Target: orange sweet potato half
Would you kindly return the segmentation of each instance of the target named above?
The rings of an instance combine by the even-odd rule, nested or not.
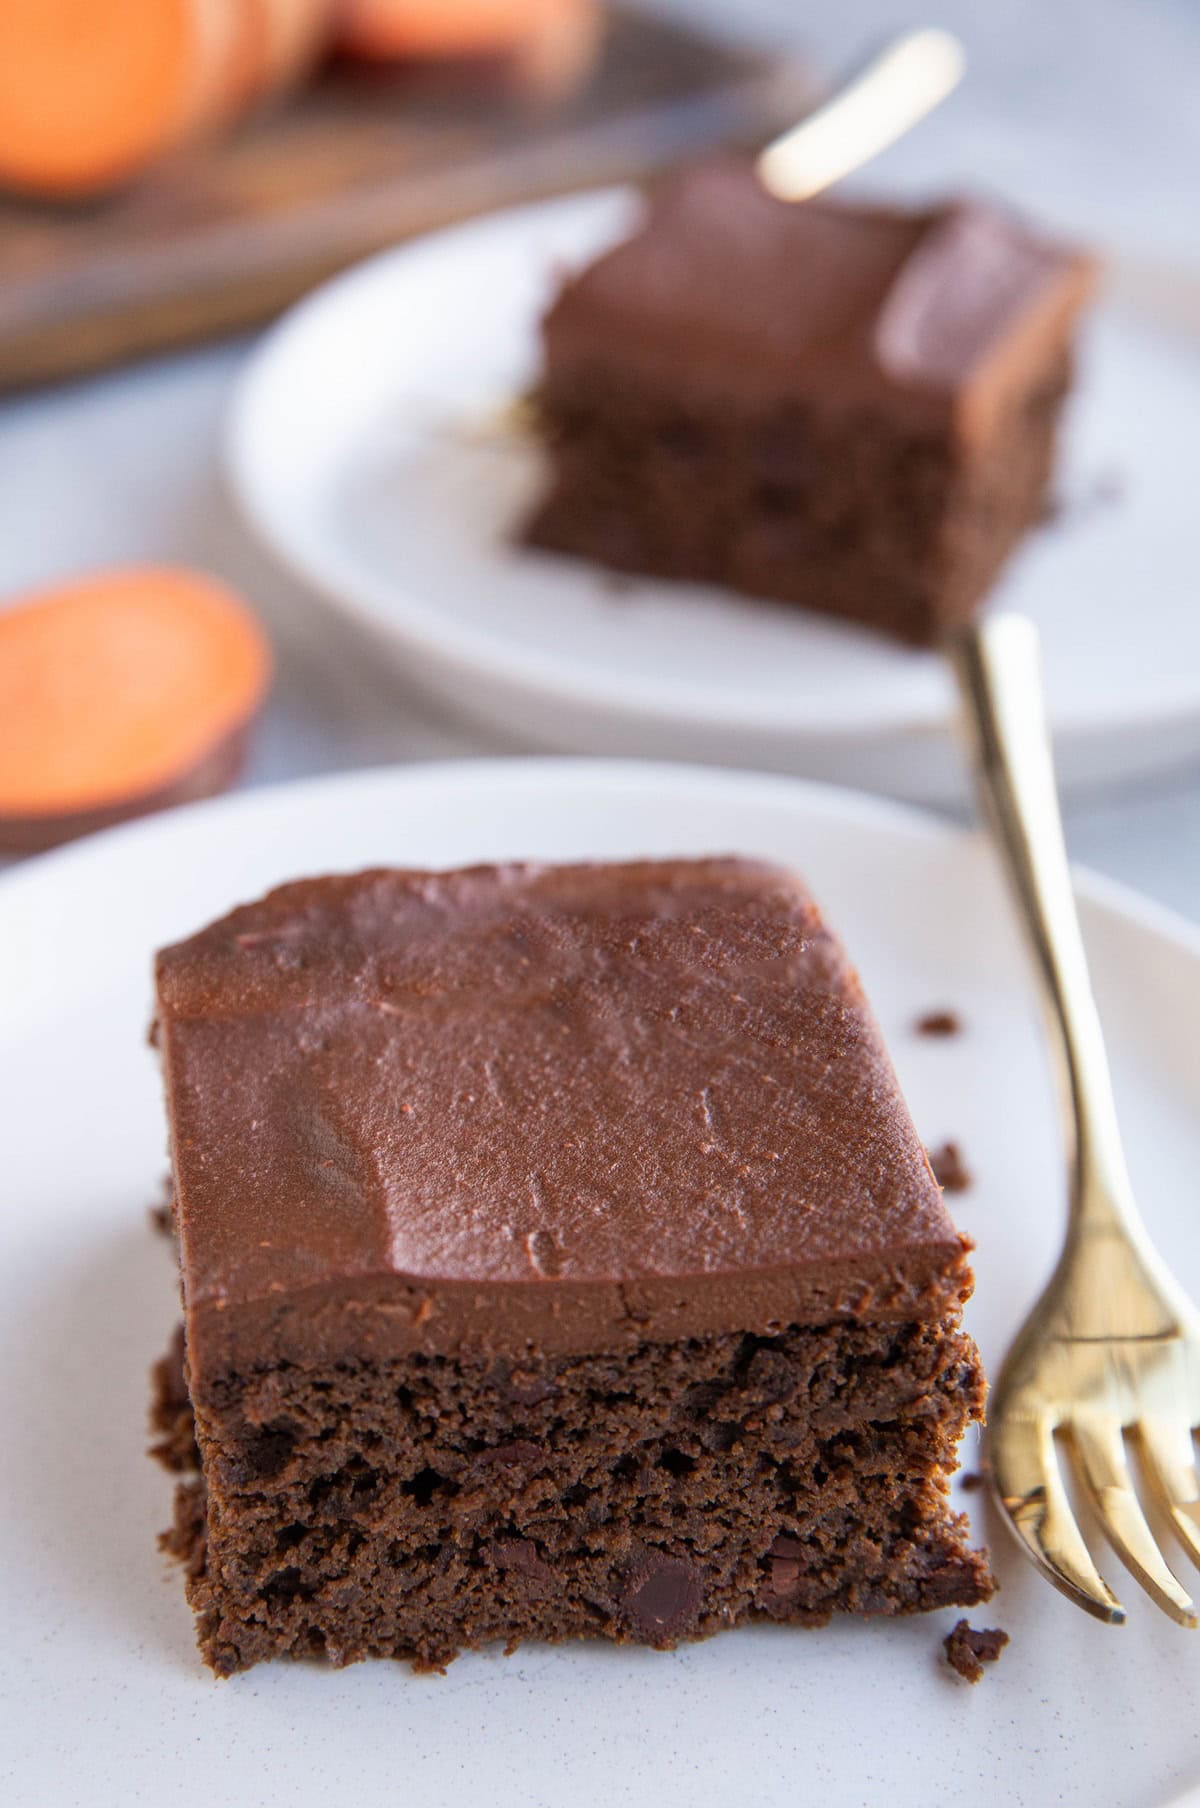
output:
[[[72,199],[97,194],[128,181],[169,152],[235,120],[250,107],[301,77],[326,45],[334,0],[0,0],[0,183],[49,198]]]
[[[210,578],[179,569],[140,567],[79,579],[0,608],[0,850],[38,850],[137,814],[215,793],[235,777],[271,675],[268,643],[253,616],[231,592]]]

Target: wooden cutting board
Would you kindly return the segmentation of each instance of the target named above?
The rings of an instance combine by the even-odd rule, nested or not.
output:
[[[0,200],[0,388],[13,388],[77,373],[262,322],[331,272],[382,246],[496,205],[651,173],[711,143],[758,143],[801,114],[812,99],[812,84],[801,67],[737,51],[647,16],[613,12],[602,57],[589,83],[568,101],[538,109],[532,102],[333,69],[287,106],[220,144],[195,150],[116,199],[71,210]]]

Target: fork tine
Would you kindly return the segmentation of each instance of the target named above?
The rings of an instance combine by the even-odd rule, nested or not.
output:
[[[1198,1623],[1191,1599],[1166,1564],[1142,1512],[1127,1465],[1121,1423],[1115,1415],[1089,1412],[1076,1415],[1065,1429],[1107,1537],[1124,1563],[1164,1612],[1184,1626],[1195,1627]]]
[[[1052,1428],[1048,1421],[1004,1412],[993,1425],[989,1440],[989,1462],[995,1484],[1015,1529],[1039,1568],[1074,1602],[1099,1619],[1116,1625],[1125,1620],[1123,1607],[1097,1571],[1076,1522],[1062,1482]]]
[[[1191,1428],[1182,1419],[1178,1421],[1157,1416],[1145,1418],[1134,1427],[1133,1434],[1142,1456],[1148,1478],[1180,1541],[1196,1564],[1200,1566],[1200,1475],[1197,1471]]]

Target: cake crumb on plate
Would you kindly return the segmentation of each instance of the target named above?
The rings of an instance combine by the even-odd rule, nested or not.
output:
[[[973,1629],[965,1618],[959,1620],[943,1642],[947,1660],[956,1673],[969,1683],[975,1684],[983,1678],[985,1664],[994,1663],[1009,1640],[1008,1634],[1000,1629]]]

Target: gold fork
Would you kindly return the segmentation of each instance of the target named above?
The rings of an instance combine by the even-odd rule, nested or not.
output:
[[[969,627],[950,642],[974,754],[977,786],[1033,952],[1059,1070],[1063,1122],[1070,1151],[1069,1218],[1064,1248],[1054,1274],[1012,1345],[991,1395],[987,1455],[991,1478],[1006,1517],[1038,1568],[1076,1604],[1108,1623],[1122,1623],[1125,1612],[1093,1563],[1066,1491],[1059,1459],[1068,1463],[1115,1551],[1158,1605],[1182,1626],[1198,1624],[1192,1601],[1169,1567],[1143,1512],[1128,1464],[1126,1441],[1139,1458],[1154,1513],[1200,1565],[1200,1488],[1193,1437],[1200,1422],[1200,1318],[1152,1246],[1135,1203],[1120,1140],[1110,1076],[1071,887],[1042,700],[1038,637],[1030,621],[1002,614]]]

